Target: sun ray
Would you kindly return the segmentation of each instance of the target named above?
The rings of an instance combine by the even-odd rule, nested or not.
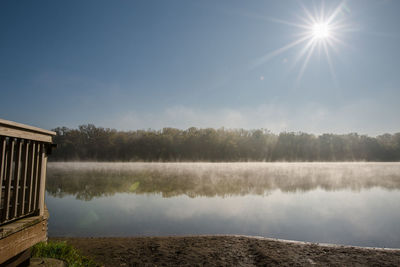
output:
[[[322,1],[321,4],[320,10],[320,14],[319,21],[324,21],[324,1]]]
[[[344,1],[342,1],[334,11],[328,18],[326,21],[327,23],[331,23],[337,16],[342,10],[344,5]]]
[[[295,22],[291,22],[286,20],[280,19],[274,17],[262,15],[246,12],[240,12],[239,15],[250,18],[260,20],[272,22],[285,25],[292,26],[294,27],[307,29],[307,25],[305,24],[303,25]]]
[[[315,49],[316,44],[317,43],[313,42],[309,50],[308,51],[307,57],[306,58],[301,68],[297,78],[296,80],[296,84],[297,82],[298,84],[301,79],[307,66],[307,65],[312,54],[314,49]]]
[[[306,19],[308,19],[308,22],[314,23],[318,22],[315,20],[315,16],[313,16],[305,6],[301,3],[300,4],[301,6],[306,15]]]
[[[291,68],[294,68],[300,60],[307,52],[310,48],[314,41],[311,39],[309,40],[308,40],[307,44],[303,47],[294,60],[291,66]]]
[[[291,26],[293,26],[299,28],[307,29],[307,25],[298,24],[298,23],[291,22],[284,20],[279,19],[271,17],[264,17],[265,19],[266,20],[277,23],[286,25]]]
[[[334,41],[332,40],[327,40],[327,49],[330,49],[334,51],[334,52],[338,54],[339,52]],[[328,47],[329,45],[329,48]]]
[[[295,46],[307,40],[308,38],[306,35],[305,37],[298,39],[286,45],[267,54],[258,59],[257,61],[253,63],[253,66],[251,66],[251,70],[252,69],[264,63],[274,57]]]
[[[328,40],[327,40],[330,44],[333,49],[337,51],[338,51],[337,49],[337,45],[339,45],[345,47],[350,47],[348,43],[347,43],[341,39],[337,37],[333,36]]]

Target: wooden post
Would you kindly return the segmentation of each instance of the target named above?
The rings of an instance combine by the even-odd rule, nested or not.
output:
[[[18,218],[22,214],[24,214],[25,208],[25,204],[27,187],[26,183],[27,183],[28,168],[29,160],[29,142],[25,141],[24,146],[23,155],[24,153],[23,159],[23,163],[22,167],[23,167],[22,175],[20,183],[21,191],[19,195],[19,201],[18,199],[19,204],[17,214]]]
[[[12,209],[13,209],[10,213],[10,217],[14,218],[17,217],[18,198],[19,192],[19,184],[21,167],[21,163],[22,145],[22,141],[18,139],[16,146],[16,158],[14,172],[13,190],[13,194],[11,200]]]
[[[39,194],[39,215],[43,215],[45,210],[45,190],[46,178],[47,160],[47,156],[45,152],[43,151],[41,154],[42,159],[41,162],[42,162],[41,167],[40,187]]]
[[[5,163],[6,147],[6,141],[5,137],[1,137],[0,135],[0,162],[1,160],[0,165],[0,202],[2,198],[2,189],[3,179],[5,167]]]
[[[11,140],[10,144],[9,142],[9,147],[8,154],[6,157],[6,173],[4,201],[2,218],[1,219],[2,222],[6,221],[9,217],[10,213],[10,204],[11,186],[12,176],[13,172],[12,171],[14,155],[14,147],[15,141]]]

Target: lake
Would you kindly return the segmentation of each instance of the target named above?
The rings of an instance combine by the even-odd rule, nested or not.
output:
[[[46,202],[50,213],[49,226],[49,236],[151,236],[217,234],[234,234],[259,236],[304,241],[364,246],[400,248],[400,163],[395,163],[48,163],[46,191]]]

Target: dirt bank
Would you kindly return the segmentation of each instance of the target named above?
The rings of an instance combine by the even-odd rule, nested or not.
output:
[[[66,241],[81,251],[83,255],[90,257],[104,266],[227,266],[332,266],[400,266],[400,250],[376,249],[343,246],[321,245],[311,243],[293,242],[272,239],[241,236],[184,236],[182,237],[142,237],[120,238],[49,238],[54,241]]]

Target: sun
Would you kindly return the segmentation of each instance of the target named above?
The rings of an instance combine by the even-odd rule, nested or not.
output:
[[[312,27],[312,34],[315,39],[320,39],[320,40],[329,38],[331,33],[331,28],[330,30],[329,24],[325,23],[315,23]]]
[[[344,38],[349,32],[354,30],[347,21],[348,14],[350,12],[345,0],[342,0],[339,5],[326,8],[322,3],[320,10],[314,5],[314,13],[310,12],[300,1],[300,4],[304,12],[303,16],[299,17],[300,21],[296,22],[287,21],[269,17],[265,17],[270,21],[284,25],[296,27],[299,31],[294,40],[260,57],[254,62],[253,67],[259,66],[274,57],[292,48],[300,46],[299,52],[291,60],[291,69],[296,65],[300,65],[297,80],[300,80],[312,56],[315,55],[319,58],[324,54],[333,79],[335,79],[335,73],[333,63],[332,52],[337,53],[340,46],[347,46]]]

